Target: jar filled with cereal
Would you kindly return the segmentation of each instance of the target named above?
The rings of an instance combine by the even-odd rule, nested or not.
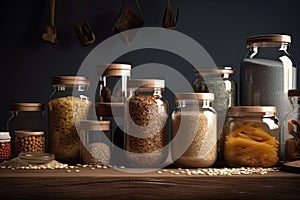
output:
[[[200,167],[210,167],[216,162],[217,156],[217,116],[216,112],[211,106],[214,99],[214,93],[175,93],[176,105],[176,109],[172,115],[172,157],[175,164],[181,167],[189,167],[193,168]]]
[[[86,77],[80,76],[59,76],[52,78],[52,83],[54,90],[52,95],[48,104],[49,108],[49,123],[50,145],[50,149],[51,153],[55,154],[56,160],[63,163],[71,164],[75,164],[80,162],[80,139],[76,127],[79,127],[79,121],[87,119],[92,102],[86,94],[87,90],[89,86],[90,82]]]
[[[168,103],[163,97],[163,92],[165,85],[165,80],[147,79],[128,80],[129,97],[126,102],[125,107],[125,150],[131,166],[144,167],[156,167],[164,164],[168,156],[168,152],[167,148],[163,148],[167,145],[168,132],[167,128],[168,118]]]
[[[221,147],[222,153],[226,162],[229,166],[252,167],[270,167],[278,164],[279,160],[279,142],[280,136],[278,119],[275,114],[276,112],[276,107],[272,106],[235,106],[229,108],[229,115],[225,123],[221,139]]]

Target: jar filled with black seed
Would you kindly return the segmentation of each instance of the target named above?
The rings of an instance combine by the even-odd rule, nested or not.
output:
[[[163,147],[167,146],[168,132],[167,128],[168,112],[168,104],[163,96],[163,92],[165,85],[165,80],[149,79],[139,79],[137,80],[132,80],[128,81],[129,97],[126,102],[125,107],[125,147],[128,159],[132,166],[143,167],[157,167],[162,165],[165,161],[168,155],[168,149]]]

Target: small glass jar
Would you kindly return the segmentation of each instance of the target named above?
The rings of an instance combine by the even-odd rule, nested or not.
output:
[[[15,135],[14,137],[14,132],[20,130],[41,130],[45,132],[46,133],[47,131],[47,122],[45,114],[45,107],[43,103],[12,103],[10,106],[11,113],[11,117],[8,119],[7,124],[7,129],[10,133],[12,143],[12,147],[13,149]],[[47,142],[48,138],[48,136],[49,135],[45,134],[46,140]],[[11,155],[15,157],[19,155]],[[46,143],[46,147],[48,146]]]
[[[237,106],[229,108],[229,115],[226,121],[221,139],[222,143],[222,152],[226,162],[229,166],[248,167],[269,167],[277,165],[279,161],[279,144],[280,136],[278,119],[276,117],[276,107],[272,106]]]
[[[216,110],[218,119],[217,122],[218,123],[217,132],[218,138],[222,131],[226,116],[227,115],[228,107],[237,105],[237,86],[236,82],[232,79],[231,75],[235,73],[232,67],[222,67],[217,69],[201,69],[195,70],[196,77],[193,83],[194,92],[201,93],[214,93],[214,100],[211,106]]]
[[[286,116],[283,125],[282,131],[281,154],[283,158],[283,161],[291,161],[300,160],[300,91],[298,90],[291,90],[288,92],[288,96],[293,108]]]
[[[164,164],[168,155],[168,149],[163,147],[167,146],[168,132],[167,126],[168,120],[168,104],[163,95],[165,84],[164,80],[148,79],[139,79],[137,80],[132,80],[128,81],[129,97],[125,105],[125,147],[128,159],[132,166],[143,167],[156,167]]]
[[[9,132],[0,132],[0,162],[2,162],[10,159],[11,155],[11,138]]]
[[[176,103],[176,109],[172,115],[172,156],[175,164],[181,167],[190,167],[194,168],[201,167],[210,167],[216,162],[217,156],[217,115],[215,110],[211,107],[214,97],[214,93],[175,93]]]
[[[57,161],[68,164],[76,164],[80,162],[80,139],[76,127],[79,127],[79,120],[86,120],[89,114],[90,107],[92,103],[89,98],[86,94],[90,81],[86,77],[78,76],[61,76],[57,77],[53,77],[52,82],[54,90],[53,94],[51,96],[48,104],[49,108],[49,123],[50,145],[51,153],[55,154],[55,157]]]
[[[296,88],[297,74],[296,64],[289,51],[291,40],[291,36],[287,35],[269,34],[271,35],[264,35],[254,36],[247,38],[247,46],[248,52],[242,62],[240,70],[240,105],[245,106],[265,106],[274,105],[278,109],[276,114],[280,123],[282,123],[286,115],[292,108],[288,99],[288,90],[292,90]]]
[[[109,165],[111,158],[111,136],[112,138],[111,129],[111,121],[100,121],[88,120],[80,121],[80,134],[81,144],[80,148],[81,152],[81,159],[84,164],[90,164],[94,165],[96,164]]]
[[[130,78],[130,75],[131,65],[127,64],[109,64],[107,65],[102,65],[98,66],[98,71],[99,81],[98,85],[97,90],[99,93],[98,99],[96,99],[96,102],[107,102],[124,103],[127,97],[127,82]]]
[[[20,152],[21,153],[38,152],[44,153],[45,151],[45,135],[43,131],[35,131],[24,130],[20,131],[15,131],[15,138],[14,151],[14,155],[18,156]]]

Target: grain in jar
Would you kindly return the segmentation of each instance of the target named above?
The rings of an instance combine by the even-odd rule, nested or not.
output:
[[[19,153],[39,152],[43,153],[44,151],[45,153],[45,136],[43,131],[35,131],[24,130],[20,131],[15,131],[15,138],[14,151],[14,155],[19,155]]]
[[[221,148],[226,162],[229,166],[252,167],[270,167],[276,165],[279,160],[279,144],[280,136],[278,119],[276,117],[276,107],[272,106],[236,106],[229,108],[229,115],[227,118],[222,135],[221,142],[222,143]]]
[[[214,93],[175,93],[176,103],[176,109],[172,115],[172,157],[175,164],[181,167],[189,167],[193,168],[202,167],[209,167],[213,165],[217,158],[217,115],[215,110],[210,106],[214,98]]]
[[[165,161],[168,155],[168,151],[164,148],[167,143],[167,137],[168,133],[167,126],[168,115],[167,113],[168,105],[166,101],[163,97],[163,92],[165,85],[164,80],[150,79],[138,79],[128,81],[129,97],[125,105],[125,148],[130,165],[140,167],[156,167],[162,165]]]
[[[77,130],[80,120],[86,120],[88,116],[90,108],[92,104],[89,97],[86,94],[90,81],[86,77],[80,76],[61,76],[57,77],[53,77],[52,82],[53,87],[54,91],[52,95],[48,104],[49,108],[49,122],[50,144],[50,151],[54,154],[57,161],[68,164],[76,164],[80,162],[80,139]]]

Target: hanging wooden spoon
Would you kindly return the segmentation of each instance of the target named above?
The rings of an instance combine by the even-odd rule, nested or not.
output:
[[[55,26],[54,22],[55,14],[55,0],[50,0],[50,24],[47,25],[45,29],[45,31],[42,35],[42,39],[46,42],[51,42],[49,43],[56,44],[57,42],[57,35]]]

